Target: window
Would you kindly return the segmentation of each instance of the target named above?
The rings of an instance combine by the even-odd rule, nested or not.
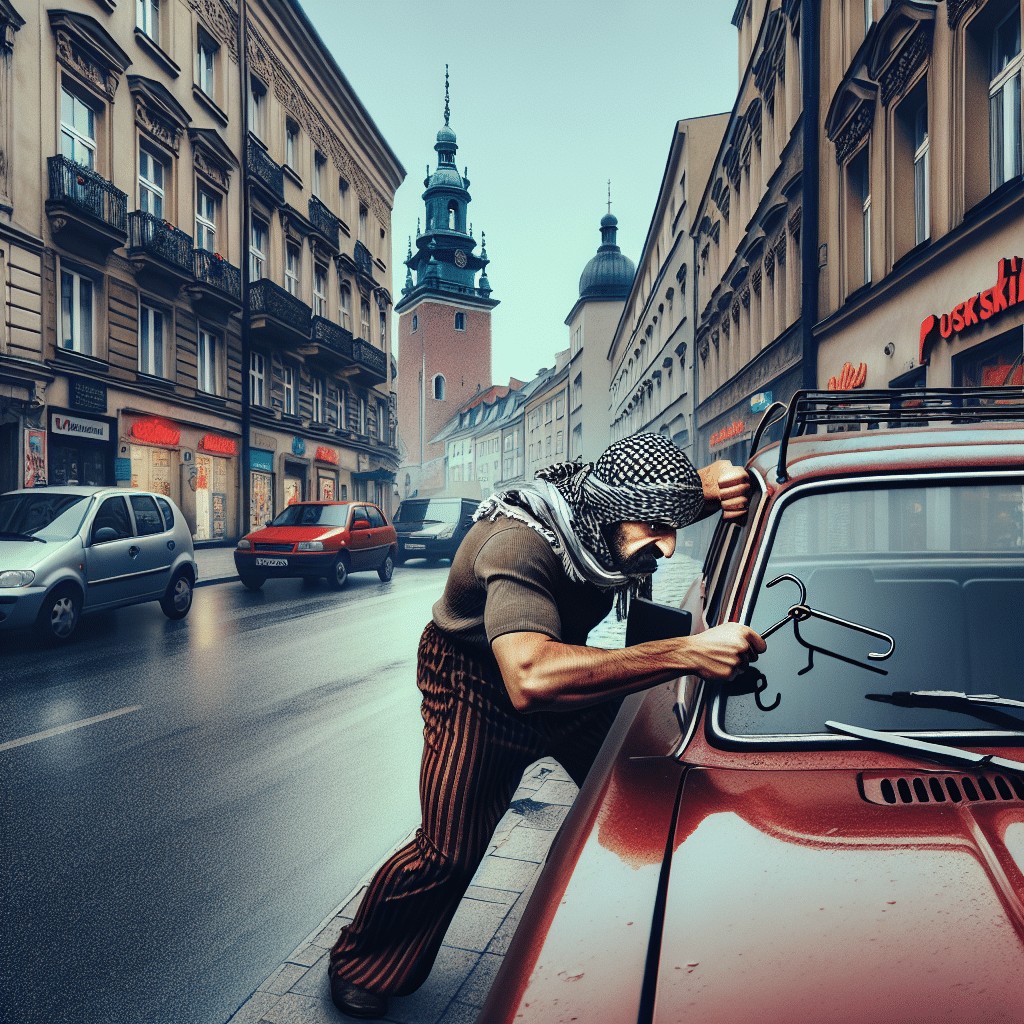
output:
[[[163,205],[165,193],[166,167],[161,160],[145,149],[140,147],[139,154],[139,209],[152,215],[159,219],[163,219]]]
[[[71,271],[61,270],[61,347],[86,355],[93,355],[93,281]]]
[[[918,245],[930,236],[929,171],[930,167],[927,100],[916,109],[914,116],[914,132],[915,150],[914,155],[915,241]]]
[[[846,169],[847,209],[847,244],[849,292],[871,281],[870,178],[868,159],[868,147],[864,145],[849,162]]]
[[[197,36],[196,69],[196,82],[203,93],[213,99],[215,91],[215,65],[218,46],[209,35],[200,29]]]
[[[347,330],[351,330],[351,289],[349,283],[342,283],[340,289],[340,317],[341,325]]]
[[[433,379],[433,396],[435,400],[443,401],[445,397],[445,386],[446,382],[444,376],[440,374],[436,374]]]
[[[216,377],[217,369],[217,336],[201,327],[198,332],[197,361],[197,388],[212,395],[217,393]]]
[[[552,420],[552,403],[550,400],[545,403],[544,410],[544,422],[547,423]]]
[[[314,315],[324,317],[328,316],[327,295],[327,269],[321,265],[316,265],[314,269],[313,308]]]
[[[555,416],[557,420],[564,416],[564,402],[565,404],[564,396],[560,395],[555,399]]]
[[[563,431],[559,430],[556,434],[556,443],[555,454],[561,454],[564,450],[564,440]]]
[[[322,378],[318,377],[314,377],[312,381],[312,421],[317,423],[324,422],[324,383]]]
[[[96,116],[94,110],[73,94],[62,88],[61,93],[61,151],[63,156],[81,165],[91,169],[95,169],[96,139]]]
[[[358,425],[358,432],[362,435],[367,435],[367,407],[365,398],[359,397],[359,409],[358,414],[359,418]]]
[[[388,406],[386,402],[379,400],[377,404],[377,437],[383,442],[387,443],[389,439],[388,433],[389,417]]]
[[[361,331],[360,336],[363,340],[370,341],[370,306],[368,301],[364,300],[361,303]]]
[[[250,77],[249,106],[249,129],[253,134],[262,139],[265,135],[266,129],[267,94],[266,86],[255,77]]]
[[[195,239],[196,248],[216,253],[217,218],[219,202],[218,198],[211,193],[202,188],[197,188]]]
[[[387,348],[386,313],[380,310],[379,315],[380,341],[380,346],[384,351]]]
[[[263,406],[265,401],[266,364],[264,356],[260,353],[253,351],[250,355],[250,368],[249,372],[250,386],[250,403],[254,406]]]
[[[314,156],[314,161],[311,186],[312,194],[317,198],[322,200],[323,183],[326,171],[326,159],[321,153],[316,152]]]
[[[466,327],[466,316],[464,312],[456,312],[454,324],[456,330],[465,331]]]
[[[412,320],[412,333],[417,332],[418,328],[418,315],[414,314]]]
[[[145,536],[163,533],[164,527],[159,510],[153,497],[143,494],[132,494],[130,500],[136,524],[136,531],[138,536]]]
[[[343,388],[339,388],[338,393],[338,429],[347,429],[347,414],[346,410],[347,402],[347,391]]]
[[[990,117],[990,168],[991,186],[993,190],[1021,173],[1021,25],[1019,4],[1014,4],[1011,13],[996,26],[992,36],[989,93]]]
[[[367,224],[368,212],[365,206],[360,205],[358,217],[358,233],[357,237],[359,241],[366,245],[367,241]]]
[[[267,225],[260,221],[253,219],[251,223],[250,256],[250,279],[254,281],[262,279],[265,275],[267,232]]]
[[[294,171],[298,172],[297,159],[298,161],[299,129],[296,123],[289,120],[286,125],[286,165]]]
[[[283,368],[284,414],[294,416],[298,415],[298,410],[296,396],[296,375],[294,367],[286,364]]]
[[[294,296],[300,297],[300,252],[297,246],[288,243],[286,247],[285,282],[286,290]]]
[[[169,327],[169,319],[166,313],[143,303],[140,307],[138,344],[139,350],[139,370],[147,374],[160,377],[164,376],[164,343]]]
[[[159,0],[136,0],[136,26],[155,43],[159,43]]]

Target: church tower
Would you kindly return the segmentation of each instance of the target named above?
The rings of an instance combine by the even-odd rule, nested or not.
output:
[[[467,219],[470,198],[468,170],[460,175],[456,167],[457,137],[449,125],[448,75],[446,66],[444,125],[436,136],[437,167],[424,179],[425,231],[417,230],[414,251],[410,239],[405,287],[395,309],[399,316],[399,347],[397,384],[399,444],[404,456],[397,482],[402,499],[417,490],[421,497],[444,488],[444,443],[430,444],[463,403],[491,385],[491,310],[496,306],[486,274],[487,258],[483,234],[479,255]]]

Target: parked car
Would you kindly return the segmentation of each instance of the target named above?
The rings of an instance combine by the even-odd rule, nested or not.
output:
[[[0,495],[0,629],[35,627],[47,641],[61,643],[70,640],[83,613],[157,600],[169,619],[182,619],[189,611],[198,574],[190,531],[182,514],[170,499],[159,493],[97,486],[55,486],[11,491]]]
[[[452,498],[408,498],[401,502],[395,514],[394,521],[398,536],[398,564],[410,558],[423,557],[431,564],[442,558],[452,559],[462,540],[473,524],[473,515],[480,504],[479,500]]]
[[[478,1020],[489,1024],[563,1021],[716,1024],[763,1022],[861,1024],[1022,1020],[1024,990],[1024,398],[1020,388],[797,393],[787,412],[785,436],[752,455],[752,505],[743,521],[718,521],[698,580],[683,602],[696,631],[727,621],[747,623],[767,638],[767,651],[733,682],[711,684],[690,676],[629,697],[549,853],[548,860]]]
[[[249,533],[238,542],[233,558],[241,581],[250,590],[259,590],[267,577],[325,578],[335,590],[344,587],[350,572],[376,570],[381,580],[387,583],[392,577],[397,555],[397,539],[395,529],[376,505],[364,502],[323,502],[296,502],[286,506],[266,527]]]

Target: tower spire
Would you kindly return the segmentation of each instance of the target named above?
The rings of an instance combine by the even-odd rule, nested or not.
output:
[[[610,179],[608,179],[608,200],[607,198],[608,211],[609,215],[611,213],[611,209],[610,186]]]
[[[444,120],[445,126],[449,126],[450,113],[449,102],[449,78],[448,65],[446,62],[445,87],[445,101]]]

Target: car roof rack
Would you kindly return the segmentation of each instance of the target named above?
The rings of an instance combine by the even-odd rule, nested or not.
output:
[[[787,465],[789,437],[817,433],[821,426],[830,431],[907,427],[943,422],[962,424],[1001,420],[1024,422],[1024,386],[997,386],[993,387],[861,389],[841,391],[798,390],[791,400],[780,446],[777,479],[780,483],[788,480]],[[771,412],[771,408],[762,422],[763,427]]]

